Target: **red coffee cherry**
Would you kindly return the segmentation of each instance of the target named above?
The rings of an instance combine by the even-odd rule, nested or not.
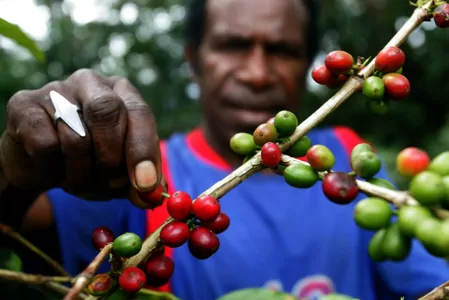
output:
[[[113,233],[109,228],[105,227],[97,227],[92,233],[92,243],[95,249],[99,251],[104,248],[107,244],[111,243],[114,241],[115,237]]]
[[[433,14],[433,18],[435,23],[437,27],[441,28],[445,28],[449,27],[449,5],[448,3],[444,3],[435,8]]]
[[[352,69],[354,62],[352,55],[345,51],[341,50],[336,50],[336,51],[329,52],[325,58],[325,65],[329,71],[330,71],[335,74],[343,73],[347,73],[348,72]]]
[[[265,144],[264,144],[261,149],[261,157],[263,162],[265,166],[272,168],[276,167],[281,161],[282,157],[282,153],[280,149],[276,143],[269,142]]]
[[[212,222],[202,223],[202,225],[210,230],[215,234],[219,234],[225,231],[230,225],[230,219],[226,214],[222,213],[220,213],[218,217],[213,221]]]
[[[358,186],[354,177],[346,173],[342,172],[332,172],[325,176],[322,182],[322,188],[323,192],[328,199],[332,202],[339,204],[346,204],[350,203],[355,200],[359,192]]]
[[[142,201],[150,206],[150,210],[158,207],[162,205],[164,201],[165,197],[164,196],[164,188],[161,184],[156,187],[156,188],[149,192],[145,192],[139,193],[139,195]]]
[[[317,65],[312,71],[311,75],[313,80],[317,83],[322,85],[326,85],[330,84],[334,81],[335,75],[324,65]]]
[[[136,267],[129,267],[124,269],[118,280],[119,285],[123,291],[130,293],[135,293],[137,292],[145,285],[146,281],[146,276],[144,272],[140,269]]]
[[[159,287],[167,283],[170,279],[174,271],[174,262],[170,257],[166,256],[155,256],[157,257],[150,258],[145,265],[145,271],[147,278],[147,285],[154,287]]]
[[[199,197],[193,202],[192,209],[193,214],[202,222],[208,222],[212,221],[216,219],[220,213],[221,209],[219,202],[217,199],[209,195],[204,195]]]
[[[393,100],[402,100],[408,97],[411,89],[409,80],[405,76],[401,74],[395,73],[389,73],[381,77],[385,85],[385,91],[388,96]]]
[[[426,170],[429,166],[430,162],[430,158],[427,152],[419,148],[415,147],[408,147],[401,150],[398,154],[396,158],[396,168],[399,174],[407,178],[411,178],[421,172]]]
[[[183,191],[177,191],[171,195],[167,200],[167,208],[168,212],[175,220],[182,221],[186,220],[191,212],[192,208],[192,200],[189,194]]]
[[[395,46],[388,46],[381,50],[378,54],[375,61],[375,68],[383,73],[387,73],[394,72],[400,69],[404,65],[406,58],[403,50]]]
[[[163,227],[160,233],[160,239],[163,244],[171,248],[181,247],[188,239],[190,235],[190,230],[187,224],[183,222],[179,221],[172,221]]]
[[[191,236],[188,243],[188,248],[192,255],[196,258],[202,260],[206,259],[210,257],[218,251],[220,244],[218,237],[214,233],[208,229],[202,226],[198,226],[191,232]]]

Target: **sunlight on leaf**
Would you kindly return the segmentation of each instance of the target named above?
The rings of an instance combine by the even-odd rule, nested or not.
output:
[[[44,53],[33,39],[28,36],[20,27],[5,20],[0,17],[0,35],[8,38],[14,41],[18,44],[26,49],[41,63],[45,62],[45,55]]]

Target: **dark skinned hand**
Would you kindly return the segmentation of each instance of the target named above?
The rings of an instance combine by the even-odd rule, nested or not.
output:
[[[151,191],[162,179],[159,140],[154,115],[135,87],[127,79],[116,77],[105,77],[94,71],[84,69],[76,72],[63,81],[52,82],[37,90],[20,91],[13,96],[8,103],[7,112],[7,127],[0,144],[1,164],[8,183],[22,188],[42,192],[55,187],[60,187],[70,193],[85,199],[96,200],[108,200],[114,198],[129,198],[134,205],[143,208],[147,207],[138,196],[138,192]],[[49,96],[50,90],[55,90],[67,99],[81,108],[81,116],[86,132],[86,137],[80,137],[62,121],[53,122],[55,110]]]

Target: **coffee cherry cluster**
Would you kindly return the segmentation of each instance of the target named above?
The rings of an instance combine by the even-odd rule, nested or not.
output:
[[[449,209],[449,151],[442,152],[431,160],[428,154],[422,149],[415,147],[406,147],[398,154],[396,160],[396,166],[399,173],[410,180],[408,192],[420,205],[412,205],[402,206],[395,210],[392,206],[383,199],[370,195],[356,204],[354,211],[354,218],[359,227],[376,232],[369,243],[369,256],[376,261],[383,261],[387,260],[400,261],[407,257],[412,247],[411,242],[413,238],[420,242],[429,253],[438,257],[449,257],[449,219],[440,220],[432,209],[437,208]],[[395,189],[393,185],[385,180],[379,180],[371,183],[391,189]],[[392,221],[393,215],[397,215],[397,222]]]
[[[400,152],[397,160],[401,163],[397,166],[407,170],[413,170],[414,172],[407,173],[407,176],[411,174],[408,191],[411,196],[418,201],[421,206],[428,207],[441,207],[445,209],[449,209],[449,151],[442,152],[434,157],[432,160],[428,161],[428,156],[422,149],[412,148],[413,152],[411,152],[409,147]],[[415,166],[407,168],[407,165],[417,164]]]
[[[357,225],[365,230],[376,231],[370,242],[368,253],[375,261],[393,260],[400,261],[407,257],[411,249],[412,238],[417,238],[431,254],[449,257],[449,221],[441,221],[431,212],[430,207],[438,206],[449,208],[449,151],[441,154],[431,161],[427,153],[417,147],[409,147],[400,152],[397,157],[397,170],[403,175],[411,179],[409,193],[419,202],[419,206],[403,206],[396,210],[386,200],[365,192],[366,196],[354,205],[354,219]],[[248,159],[260,149],[262,161],[265,166],[280,171],[287,183],[295,188],[310,188],[321,179],[323,193],[332,202],[343,206],[354,201],[360,193],[356,178],[395,191],[394,185],[385,179],[375,177],[380,171],[382,164],[380,157],[368,143],[360,143],[353,148],[350,155],[351,173],[333,171],[335,157],[331,150],[324,145],[314,144],[305,136],[287,150],[286,154],[308,162],[284,165],[281,159],[282,153],[277,143],[283,141],[294,132],[298,122],[294,114],[287,111],[281,111],[276,116],[257,127],[253,134],[239,133],[231,138],[230,145],[234,151]],[[379,59],[377,71],[388,72],[402,66],[403,60],[392,64]],[[439,241],[436,234],[429,236],[432,230],[446,237]],[[392,217],[398,215],[398,222],[393,222]],[[393,48],[388,48],[384,53],[388,53]]]
[[[325,58],[324,63],[317,66],[312,70],[312,79],[317,83],[325,86],[329,88],[335,88],[339,87],[346,82],[349,76],[353,74],[355,69],[362,67],[359,65],[355,66],[353,56],[349,53],[345,51],[341,50],[336,50],[328,53]]]
[[[373,113],[382,114],[388,111],[389,101],[399,101],[407,98],[410,93],[411,87],[409,80],[402,73],[402,69],[406,58],[404,52],[399,48],[395,46],[387,46],[379,52],[375,59],[375,70],[372,75],[366,78],[363,83],[362,92],[368,99],[367,104],[368,109]],[[334,88],[339,87],[346,82],[350,75],[355,75],[366,66],[370,59],[364,60],[360,57],[355,61],[353,56],[348,52],[341,50],[335,50],[328,53],[325,58],[324,64],[319,65],[312,70],[312,77],[314,81],[329,88]]]
[[[165,194],[161,185],[153,191],[142,196],[154,208],[160,206],[166,201],[167,211],[173,220],[161,228],[159,248],[151,254],[150,258],[141,267],[128,267],[122,270],[116,270],[116,273],[98,274],[90,281],[88,288],[89,293],[95,296],[105,295],[117,282],[122,292],[129,293],[136,293],[145,286],[150,287],[160,287],[169,281],[174,271],[174,261],[168,256],[164,255],[165,247],[176,248],[188,243],[188,249],[195,258],[203,260],[208,258],[218,251],[220,244],[217,235],[225,231],[230,225],[230,218],[221,211],[219,201],[211,195],[201,195],[193,201],[191,196],[183,191],[177,191],[171,195]],[[123,261],[139,253],[143,243],[139,236],[131,232],[127,232],[115,238],[111,230],[105,227],[98,227],[92,233],[92,244],[99,251],[108,244],[112,242],[112,254],[114,258]]]
[[[331,171],[335,164],[335,157],[331,150],[324,145],[318,144],[314,145],[308,137],[304,136],[294,143],[290,148],[286,150],[285,154],[307,162],[307,164],[301,163],[295,163],[286,165],[281,161],[282,153],[277,143],[284,141],[295,131],[298,123],[297,117],[291,112],[283,110],[277,113],[275,117],[258,126],[252,135],[248,133],[237,133],[230,139],[230,146],[237,153],[247,157],[244,161],[254,155],[260,149],[261,158],[264,165],[269,168],[274,169],[283,176],[288,185],[298,188],[309,188],[315,185],[321,179],[323,192],[330,201],[339,204],[347,204],[355,200],[359,192],[355,177],[356,176],[366,180],[374,180],[374,176],[381,170],[381,160],[369,144],[359,144],[352,150],[351,159],[352,174]]]
[[[378,53],[375,59],[375,70],[373,74],[365,79],[363,84],[362,91],[363,95],[367,97],[367,105],[370,111],[374,113],[380,114],[387,113],[390,101],[400,101],[405,99],[409,96],[411,89],[410,83],[407,77],[402,74],[402,70],[406,59],[405,53],[399,47],[393,46],[387,46]]]
[[[149,264],[153,261],[159,259],[159,256],[163,256],[163,253],[157,253],[160,255],[153,255],[142,268],[132,267],[123,268],[114,272],[103,273],[97,274],[92,278],[87,287],[87,291],[94,296],[103,296],[109,293],[112,288],[118,283],[121,290],[126,293],[136,293],[146,285],[157,284],[160,278],[154,278],[149,276],[151,269]],[[129,232],[124,233],[119,236],[115,237],[114,233],[107,227],[99,227],[92,231],[92,245],[100,252],[107,244],[112,244],[112,248],[111,255],[122,262],[126,259],[136,255],[141,249],[143,244],[141,238],[136,234]],[[168,256],[165,259],[171,260]]]
[[[210,195],[201,195],[193,201],[191,196],[187,193],[183,191],[177,191],[171,195],[165,193],[161,185],[151,192],[142,194],[141,197],[153,209],[162,205],[166,200],[167,209],[168,213],[174,220],[164,226],[161,231],[160,236],[160,240],[164,245],[172,248],[176,248],[181,246],[188,242],[188,247],[192,255],[199,259],[206,259],[213,255],[218,250],[220,243],[217,234],[224,232],[230,226],[230,220],[228,216],[222,212],[218,199]],[[240,139],[244,143],[239,143],[240,151],[247,151],[248,147],[253,147],[254,143],[248,144],[248,140],[244,134]]]
[[[272,118],[255,129],[252,135],[248,133],[238,133],[233,136],[230,141],[230,146],[233,151],[242,156],[245,156],[244,163],[259,151],[263,164],[268,168],[276,170],[279,173],[283,174],[285,181],[292,186],[300,188],[307,188],[313,186],[319,179],[318,171],[330,170],[335,163],[335,159],[331,151],[326,147],[322,145],[317,145],[313,146],[311,140],[306,136],[304,136],[294,143],[284,154],[297,158],[303,158],[307,160],[310,165],[302,164],[294,164],[286,166],[282,163],[282,152],[278,146],[278,142],[287,141],[294,132],[298,124],[298,120],[295,114],[286,110],[279,112]]]
[[[350,165],[353,171],[349,174],[344,172],[331,172],[324,175],[322,186],[323,192],[328,199],[334,203],[342,205],[348,204],[354,201],[359,194],[359,189],[356,180],[356,176],[373,184],[379,185],[383,185],[383,180],[375,177],[381,169],[381,162],[380,158],[369,144],[365,143],[360,143],[353,148],[350,155]]]
[[[282,153],[277,143],[287,139],[296,129],[298,122],[296,115],[289,111],[284,110],[277,113],[275,117],[271,118],[267,122],[260,125],[254,130],[253,134],[242,132],[235,134],[230,140],[230,148],[237,154],[245,158],[242,162],[245,162],[256,154],[260,149],[262,161],[267,168],[277,168],[281,162],[282,157]],[[311,145],[310,141],[306,136],[295,143],[286,154],[296,157],[303,156]]]
[[[176,248],[188,243],[188,248],[190,252],[195,258],[203,260],[208,258],[218,251],[220,244],[219,238],[216,236],[224,231],[230,226],[230,220],[228,216],[222,212],[218,199],[210,195],[202,195],[198,197],[193,201],[188,193],[181,191],[177,191],[167,199],[167,211],[174,220],[164,226],[161,231],[160,236],[161,243],[166,246],[172,248]]]

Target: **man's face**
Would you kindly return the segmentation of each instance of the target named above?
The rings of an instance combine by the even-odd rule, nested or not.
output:
[[[307,11],[300,0],[208,0],[204,37],[198,56],[200,70],[196,77],[201,90],[201,105],[205,121],[209,132],[224,139],[228,139],[237,132],[244,131],[251,133],[260,124],[266,121],[280,110],[285,109],[296,111],[303,91],[309,60],[306,52],[307,40]]]

